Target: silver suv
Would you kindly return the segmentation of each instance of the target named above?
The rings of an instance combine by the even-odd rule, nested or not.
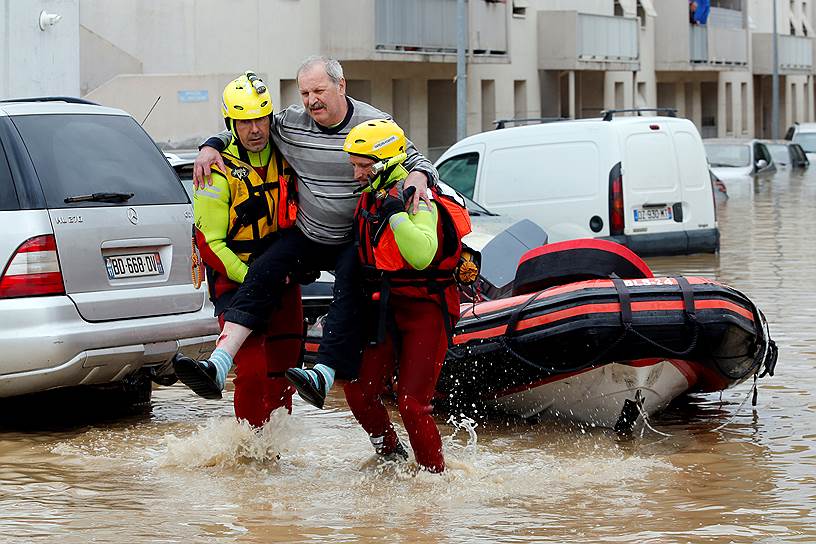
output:
[[[94,385],[121,389],[124,399],[144,403],[150,400],[151,378],[158,383],[171,383],[175,380],[169,360],[178,350],[196,359],[211,351],[219,330],[204,289],[194,290],[190,278],[192,208],[187,193],[169,163],[138,123],[127,113],[71,98],[42,98],[0,102],[0,300],[0,397],[9,397],[61,387]]]

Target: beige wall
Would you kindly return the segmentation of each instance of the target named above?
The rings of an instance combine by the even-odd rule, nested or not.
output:
[[[137,2],[102,0],[77,0],[81,5],[81,88],[93,99],[127,109],[140,119],[159,94],[162,98],[145,126],[157,140],[174,145],[188,145],[222,126],[217,104],[220,88],[229,78],[251,67],[265,76],[277,108],[300,101],[294,74],[303,57],[328,50],[340,55],[349,85],[349,93],[393,114],[423,152],[453,143],[455,112],[455,59],[451,54],[384,53],[373,50],[374,26],[373,0],[232,0],[227,4],[219,0],[144,0]],[[715,119],[714,135],[753,133],[755,120],[754,79],[750,69],[719,65],[692,65],[689,61],[689,32],[686,0],[662,0],[654,3],[659,16],[646,18],[639,30],[640,56],[633,72],[621,64],[582,61],[572,73],[541,62],[539,35],[557,32],[547,11],[575,11],[613,16],[614,0],[527,0],[526,18],[510,15],[511,0],[507,3],[508,56],[469,58],[466,119],[468,135],[490,128],[494,119],[559,115],[573,111],[577,117],[597,115],[602,108],[671,105],[700,125]],[[792,96],[789,119],[811,119],[814,111],[812,77],[803,73],[801,78],[791,78],[784,94]],[[780,30],[794,20],[805,30],[804,15],[813,16],[813,1],[795,0],[793,6],[782,0]],[[745,0],[756,32],[770,32],[770,13],[765,0]],[[247,13],[239,32],[225,23],[236,13]],[[183,91],[206,91],[207,101],[188,101],[203,94]],[[298,24],[275,24],[281,21],[294,21]],[[0,0],[6,8],[12,0]]]
[[[121,75],[110,80],[87,95],[88,99],[104,105],[120,108],[130,113],[137,121],[142,122],[155,102],[155,107],[142,127],[163,147],[182,149],[195,148],[202,139],[225,128],[220,110],[221,95],[225,85],[235,77],[234,73],[223,74],[195,75],[171,74]],[[258,73],[262,78],[266,74]]]
[[[80,90],[79,73],[79,61],[76,52],[79,48],[79,0],[0,0],[0,98],[52,95],[78,95]],[[63,17],[58,23],[41,30],[39,26],[39,17],[42,10]]]

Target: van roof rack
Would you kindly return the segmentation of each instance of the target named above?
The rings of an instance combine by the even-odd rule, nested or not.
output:
[[[31,103],[36,102],[61,102],[77,104],[82,104],[99,106],[100,104],[84,99],[76,97],[64,96],[45,96],[41,97],[30,97],[14,99],[8,99],[0,100],[0,103],[4,103],[27,102]]]
[[[537,118],[518,118],[502,119],[494,121],[493,124],[496,125],[496,130],[505,128],[508,123],[516,124],[519,123],[541,123],[539,124],[571,120],[570,118],[562,117],[541,117]]]
[[[603,121],[611,121],[616,113],[637,113],[640,117],[643,112],[650,112],[665,113],[670,117],[677,117],[677,111],[675,108],[661,107],[656,108],[641,108],[619,109],[602,110]]]

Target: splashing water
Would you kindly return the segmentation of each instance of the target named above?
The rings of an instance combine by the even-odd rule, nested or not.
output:
[[[191,435],[180,438],[172,434],[165,436],[166,451],[158,457],[158,466],[202,467],[225,466],[250,462],[262,463],[277,462],[281,453],[289,450],[295,437],[296,433],[292,419],[284,409],[274,411],[267,423],[260,429],[254,428],[245,421],[237,421],[232,418],[210,419]]]

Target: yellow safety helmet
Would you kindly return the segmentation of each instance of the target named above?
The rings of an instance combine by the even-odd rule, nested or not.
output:
[[[225,119],[242,120],[258,119],[273,114],[272,100],[267,88],[261,79],[253,72],[248,71],[229,83],[224,89],[222,99],[222,113]]]
[[[347,153],[368,157],[377,161],[381,161],[393,158],[405,153],[406,145],[406,140],[404,132],[394,121],[386,119],[374,119],[359,124],[351,130],[345,140],[343,148]]]

